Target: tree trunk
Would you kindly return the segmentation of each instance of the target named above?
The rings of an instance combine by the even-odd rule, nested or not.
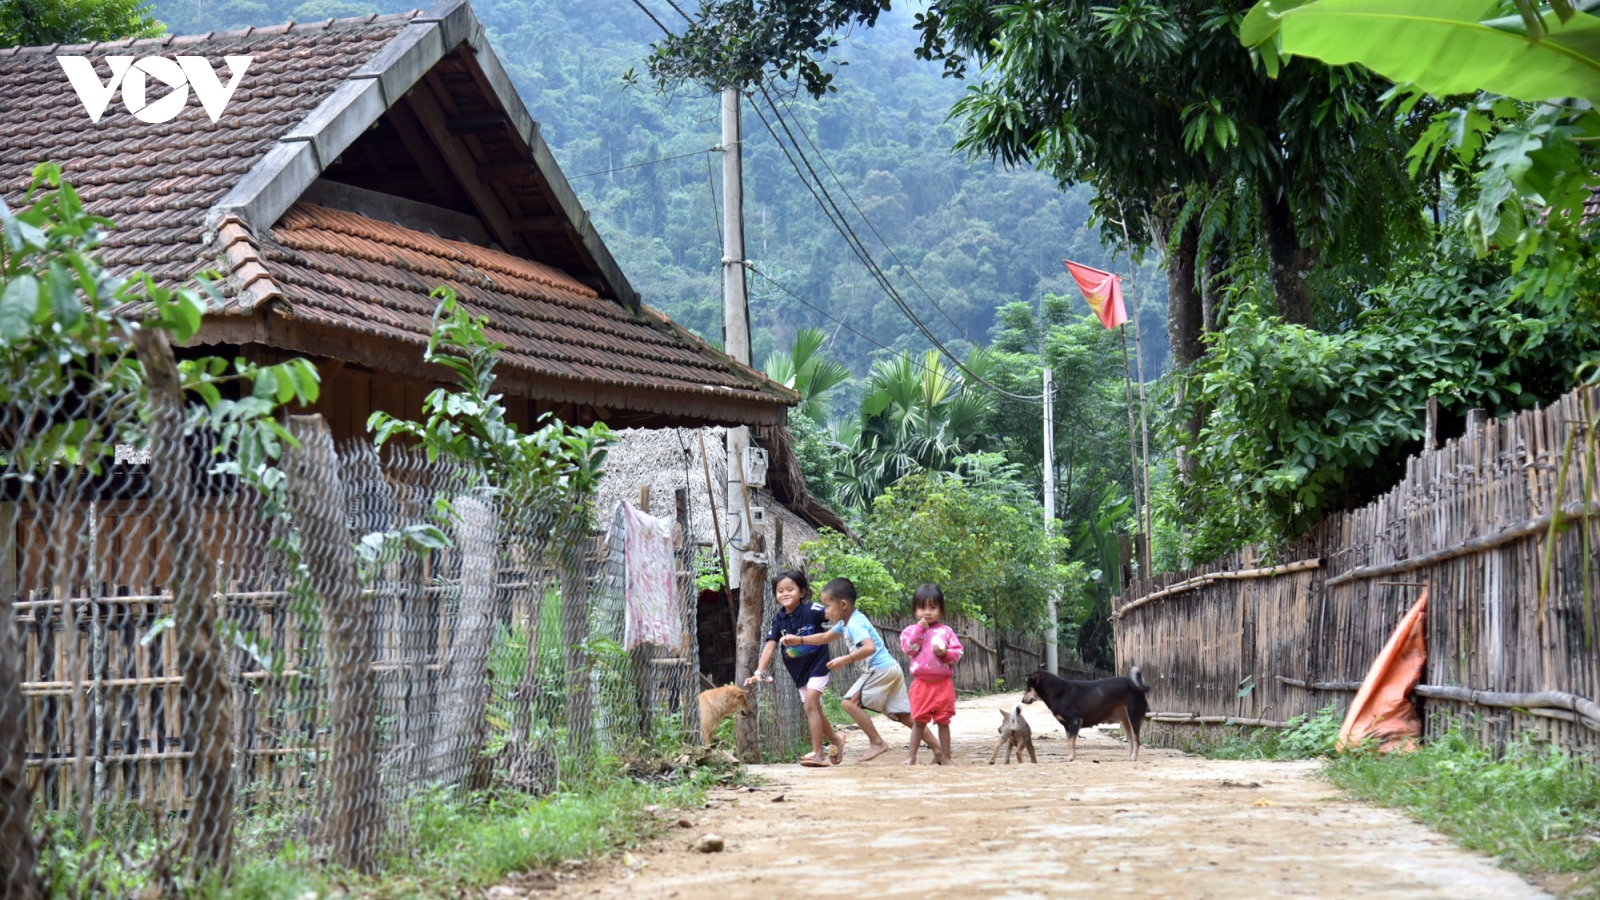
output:
[[[751,536],[741,575],[738,624],[736,635],[736,658],[735,683],[740,684],[754,672],[759,660],[767,565],[759,555],[764,547],[763,535],[755,534]],[[736,742],[740,756],[746,763],[761,763],[760,742],[756,716],[758,688],[753,688],[749,700],[751,714],[737,718],[735,726]]]
[[[1197,272],[1200,231],[1199,223],[1192,220],[1184,225],[1175,245],[1170,248],[1167,261],[1168,295],[1169,299],[1168,326],[1174,372],[1181,375],[1202,356],[1204,349],[1201,339],[1205,323],[1205,310],[1201,293],[1197,286]],[[1191,446],[1198,443],[1202,419],[1197,412],[1187,417],[1183,425],[1187,437],[1185,443]],[[1181,446],[1177,448],[1177,461],[1181,476],[1188,481],[1194,470],[1194,459]],[[1181,377],[1178,381],[1178,401],[1182,404],[1188,386]]]
[[[1261,194],[1263,229],[1269,257],[1269,271],[1280,316],[1288,323],[1311,327],[1313,322],[1309,287],[1306,278],[1313,261],[1311,250],[1301,245],[1292,209],[1286,197],[1280,193],[1274,193],[1271,187],[1263,187]]]
[[[13,619],[14,591],[0,597],[0,896],[17,900],[40,900],[44,897],[37,869],[38,855],[31,828],[32,794],[28,787],[25,767],[27,701],[22,697],[20,668],[22,657]],[[0,524],[8,529],[16,527],[7,516]]]
[[[460,602],[449,654],[448,670],[441,687],[441,724],[435,740],[442,753],[435,756],[434,779],[445,784],[458,784],[467,778],[482,746],[488,661],[493,638],[497,535],[496,514],[492,506],[479,498],[462,495],[451,501],[455,515],[454,544],[460,560]]]
[[[288,503],[301,539],[301,560],[311,587],[318,599],[327,682],[328,713],[332,729],[327,765],[329,781],[323,814],[323,839],[341,866],[364,873],[371,873],[383,823],[376,749],[376,685],[371,671],[374,660],[373,628],[363,591],[347,517],[347,497],[329,428],[320,415],[289,416],[288,429],[301,446],[287,454]]]
[[[1169,337],[1175,370],[1184,370],[1203,355],[1202,335],[1205,321],[1203,300],[1197,285],[1197,271],[1200,231],[1199,223],[1192,220],[1184,225],[1175,246],[1171,247],[1167,261],[1168,295],[1169,299],[1168,320]]]
[[[171,567],[169,588],[172,593],[179,666],[182,676],[184,747],[193,754],[189,769],[189,788],[192,798],[186,824],[186,845],[189,856],[197,866],[227,871],[231,861],[235,791],[233,776],[232,700],[218,628],[218,612],[211,596],[212,576],[207,536],[202,535],[195,519],[195,500],[184,433],[180,374],[165,331],[135,330],[135,350],[145,369],[151,407],[149,479]]]

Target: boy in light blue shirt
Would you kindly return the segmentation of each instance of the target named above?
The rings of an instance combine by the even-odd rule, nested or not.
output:
[[[831,628],[823,633],[807,636],[787,635],[781,640],[786,647],[801,644],[825,644],[843,637],[851,649],[847,654],[833,657],[826,665],[830,671],[862,659],[868,660],[867,672],[858,678],[843,696],[843,708],[867,738],[870,746],[860,758],[862,763],[876,758],[889,750],[866,711],[876,711],[909,728],[913,726],[910,703],[903,671],[885,646],[877,629],[865,614],[856,609],[857,592],[853,583],[848,578],[834,578],[823,587],[822,600]]]

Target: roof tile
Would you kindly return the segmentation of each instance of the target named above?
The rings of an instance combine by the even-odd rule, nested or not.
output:
[[[291,208],[260,244],[258,257],[277,284],[292,318],[373,334],[423,347],[428,342],[436,302],[429,293],[441,284],[453,288],[469,311],[488,317],[487,335],[504,346],[503,364],[546,377],[610,385],[790,403],[787,392],[750,370],[739,368],[650,309],[634,315],[558,269],[498,251],[440,238],[348,212],[302,203]],[[252,257],[235,232],[224,226],[222,232],[230,262],[239,261],[234,276],[256,275]]]
[[[409,14],[330,23],[318,21],[316,30],[256,29],[171,40],[192,55],[202,55],[220,67],[224,55],[250,55],[253,61],[219,123],[213,123],[193,98],[178,118],[163,124],[139,122],[114,98],[97,125],[89,120],[49,47],[0,53],[0,123],[26,123],[28,127],[0,129],[0,196],[13,206],[20,202],[35,166],[47,160],[61,165],[93,213],[110,217],[120,227],[105,240],[106,260],[116,268],[144,267],[163,280],[183,280],[204,263],[202,243],[205,211],[266,153],[278,136],[299,121],[409,22]],[[102,79],[110,73],[101,56],[129,45],[128,41],[62,48],[62,52],[91,56]],[[168,228],[151,229],[139,217],[150,211],[174,212]]]

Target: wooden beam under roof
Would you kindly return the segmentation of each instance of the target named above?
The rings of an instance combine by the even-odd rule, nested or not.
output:
[[[529,248],[512,227],[510,218],[496,194],[477,175],[478,162],[446,125],[446,116],[437,99],[429,78],[425,77],[405,95],[405,104],[409,106],[423,130],[432,141],[445,163],[462,187],[498,242],[510,252],[519,255],[529,255]]]

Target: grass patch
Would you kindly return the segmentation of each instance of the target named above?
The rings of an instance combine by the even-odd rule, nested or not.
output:
[[[501,881],[511,874],[554,868],[564,863],[592,861],[618,850],[637,846],[659,833],[672,818],[652,815],[645,807],[700,807],[708,787],[735,782],[738,774],[704,768],[683,771],[677,780],[642,781],[608,776],[546,797],[489,793],[461,796],[442,792],[422,795],[412,801],[408,814],[410,833],[406,852],[379,860],[380,874],[369,877],[326,871],[296,857],[292,848],[273,858],[247,860],[238,866],[227,888],[197,891],[206,900],[294,900],[340,896],[363,900],[438,900],[463,896]]]
[[[1421,821],[1453,837],[1467,847],[1490,855],[1509,868],[1529,874],[1582,874],[1567,890],[1582,896],[1600,896],[1600,771],[1561,751],[1524,739],[1512,743],[1498,756],[1461,729],[1454,729],[1434,737],[1417,752],[1386,754],[1359,751],[1330,759],[1324,771],[1331,781],[1355,795],[1378,804],[1402,808]]]
[[[1215,759],[1324,759],[1323,776],[1355,796],[1379,805],[1403,809],[1414,818],[1458,840],[1464,847],[1490,855],[1507,868],[1530,875],[1554,876],[1563,895],[1600,898],[1600,769],[1525,736],[1498,752],[1459,726],[1434,735],[1417,751],[1383,754],[1370,749],[1338,754],[1333,747],[1340,724],[1331,705],[1312,717],[1295,720],[1289,728],[1240,730],[1215,741],[1196,740],[1198,754]]]

